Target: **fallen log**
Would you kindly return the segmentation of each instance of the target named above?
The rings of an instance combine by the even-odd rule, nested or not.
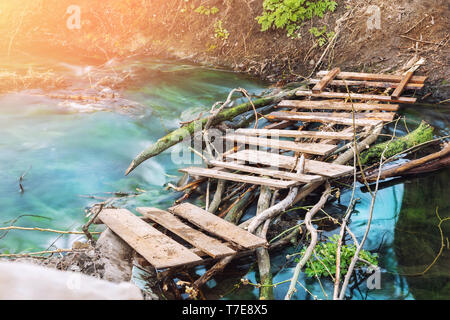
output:
[[[189,123],[182,127],[171,132],[143,151],[132,161],[125,174],[127,175],[143,162],[161,153],[171,147],[182,141],[187,137],[193,134],[197,130],[202,130],[204,126],[208,123],[209,118],[203,118]],[[271,104],[275,104],[284,99],[290,98],[295,96],[295,90],[288,91],[283,91],[274,95],[261,98],[254,101],[253,105],[249,102],[240,104],[234,107],[222,110],[221,112],[217,114],[211,124],[211,125],[215,125],[227,120],[230,120],[241,114],[250,110],[253,106],[256,108],[262,107]]]
[[[433,130],[435,129],[425,122],[423,120],[418,128],[405,136],[392,141],[388,141],[374,145],[369,149],[361,154],[361,164],[370,164],[379,159],[384,150],[387,149],[384,155],[387,158],[399,154],[403,151],[413,147],[419,144],[424,143],[433,139]]]
[[[387,179],[385,178],[400,176],[409,174],[429,172],[431,170],[436,170],[444,167],[450,164],[450,143],[447,143],[441,151],[434,153],[416,160],[411,161],[407,163],[395,166],[382,171],[380,179]],[[367,178],[368,181],[375,181],[378,176],[378,171],[373,173],[369,176]]]

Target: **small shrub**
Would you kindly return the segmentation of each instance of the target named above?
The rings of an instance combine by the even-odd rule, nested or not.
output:
[[[321,47],[328,42],[333,38],[335,34],[333,31],[329,32],[326,32],[326,26],[322,26],[324,27],[319,30],[318,28],[314,27],[310,29],[309,30],[310,33],[317,38],[318,43],[319,47]]]
[[[295,37],[295,34],[299,29],[303,21],[312,19],[314,17],[318,17],[322,18],[327,11],[333,12],[337,8],[337,3],[332,0],[309,0],[311,1],[303,0],[264,0],[263,5],[263,15],[257,18],[258,22],[262,27],[261,31],[266,31],[272,27],[279,28],[284,28],[287,32],[287,37]]]
[[[197,13],[208,16],[210,15],[214,15],[218,13],[219,11],[220,10],[216,7],[206,7],[202,5],[195,9],[194,11]]]
[[[214,25],[214,37],[221,40],[227,40],[230,34],[229,33],[227,29],[223,28],[222,24],[222,20],[217,20]]]

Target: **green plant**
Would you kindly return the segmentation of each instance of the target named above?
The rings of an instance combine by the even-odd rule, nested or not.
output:
[[[222,20],[217,20],[214,25],[214,37],[223,40],[227,40],[230,34],[229,33],[227,29],[223,28],[222,24]]]
[[[216,7],[206,7],[202,5],[195,9],[194,11],[197,13],[208,16],[210,15],[214,15],[218,13],[219,11],[220,10]]]
[[[333,31],[329,32],[326,32],[326,26],[322,26],[324,27],[319,30],[318,28],[314,27],[313,27],[310,29],[309,30],[310,33],[317,38],[317,40],[319,47],[321,47],[333,38],[335,34]]]
[[[318,17],[322,18],[325,13],[329,11],[332,12],[336,9],[337,5],[336,1],[330,0],[264,0],[263,5],[264,10],[262,16],[257,17],[258,22],[262,27],[261,31],[266,31],[272,27],[279,28],[284,28],[287,32],[287,37],[295,37],[295,34],[299,29],[303,21],[312,19],[314,17]]]
[[[320,277],[325,277],[330,276],[330,271],[333,278],[336,272],[336,255],[339,239],[339,235],[335,235],[330,238],[328,242],[321,242],[316,248],[315,253],[307,263],[305,271],[306,275],[313,278],[316,274]],[[355,245],[341,245],[341,259],[340,268],[341,278],[344,277],[347,272],[352,259],[357,249]],[[377,254],[373,254],[365,250],[361,250],[359,256],[362,259],[377,267],[378,264],[378,259]],[[358,262],[355,268],[361,268],[366,264],[362,262]],[[306,247],[300,253],[301,255],[305,255]]]

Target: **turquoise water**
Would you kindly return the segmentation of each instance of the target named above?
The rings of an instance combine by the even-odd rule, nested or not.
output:
[[[233,73],[158,61],[139,61],[140,67],[146,69],[150,76],[141,87],[129,89],[123,93],[124,97],[140,102],[148,109],[141,114],[125,115],[112,112],[80,113],[69,111],[55,101],[34,95],[36,91],[0,96],[0,203],[2,207],[0,222],[8,222],[22,215],[34,215],[22,217],[15,225],[70,230],[78,229],[85,221],[85,208],[102,200],[86,198],[82,196],[111,197],[104,192],[136,192],[136,188],[148,191],[140,196],[124,200],[121,204],[130,208],[141,205],[168,207],[176,197],[175,193],[166,191],[163,187],[169,182],[176,183],[180,175],[168,152],[148,161],[126,178],[123,174],[131,161],[141,150],[150,145],[167,132],[178,127],[180,119],[187,118],[190,110],[208,110],[215,101],[223,99],[233,87],[241,86],[254,93],[261,92],[263,87],[261,83]],[[0,251],[17,252],[46,249],[58,238],[54,234],[20,231],[9,232],[0,242]],[[62,65],[55,62],[54,68],[69,74],[81,68],[66,64]],[[74,237],[63,236],[54,244],[60,248],[68,248]],[[27,171],[23,183],[24,193],[20,192],[19,177]]]
[[[117,205],[132,209],[139,205],[168,208],[179,195],[165,190],[167,182],[176,183],[180,176],[177,170],[183,165],[174,163],[170,152],[166,152],[144,163],[127,178],[123,173],[135,155],[169,131],[179,127],[179,122],[190,119],[201,111],[208,110],[214,102],[225,99],[231,88],[242,87],[253,93],[261,93],[266,84],[238,74],[177,63],[144,59],[115,63],[115,69],[139,67],[143,77],[122,93],[124,97],[141,103],[145,108],[138,113],[128,114],[109,112],[79,113],[60,106],[56,101],[37,95],[35,90],[0,97],[0,224],[8,225],[15,219],[14,225],[69,230],[79,229],[86,220],[85,208],[110,196],[111,191],[135,193],[137,189],[146,191],[137,196],[118,200]],[[448,170],[410,181],[399,181],[380,190],[376,203],[372,228],[365,249],[379,253],[381,270],[381,290],[369,290],[363,282],[353,293],[353,299],[405,299],[450,297],[449,250],[445,249],[437,264],[423,277],[408,277],[400,274],[420,272],[425,269],[439,251],[440,237],[436,224],[435,207],[439,206],[441,217],[449,217],[449,206],[445,196],[448,185]],[[252,263],[244,259],[225,270],[224,274],[210,281],[205,292],[209,297],[257,299],[258,289],[248,286],[231,291],[243,276],[256,283],[255,272],[248,272]],[[76,236],[59,236],[42,232],[12,231],[0,238],[0,252],[17,252],[43,250],[51,247],[68,248]],[[410,130],[424,118],[437,128],[436,135],[448,135],[448,109],[415,107],[405,110]],[[363,236],[371,198],[358,187],[356,197],[361,199],[352,218],[351,228],[358,238]],[[294,264],[286,263],[285,255],[296,251],[295,246],[273,254],[274,283],[291,278]],[[86,68],[71,61],[63,64],[49,58],[44,65],[74,78]],[[327,299],[317,281],[301,276],[300,280],[311,293],[321,299]],[[285,284],[275,288],[275,297],[282,300],[289,285]],[[295,299],[312,299],[311,295],[299,287]],[[28,60],[35,68],[39,66],[39,60],[22,58],[20,62],[23,68]],[[332,281],[324,280],[322,284],[327,294],[332,292]],[[350,190],[342,194],[342,205],[349,204]],[[339,213],[343,209],[332,202],[327,209]],[[20,192],[19,177],[25,173],[24,192]],[[444,236],[448,237],[450,232],[448,223],[443,225]],[[434,191],[424,199],[422,188]],[[324,233],[327,237],[337,231]]]

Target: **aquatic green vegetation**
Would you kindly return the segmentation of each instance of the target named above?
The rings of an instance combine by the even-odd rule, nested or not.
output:
[[[318,244],[313,255],[306,265],[305,272],[307,276],[312,277],[318,276],[319,277],[327,277],[329,276],[334,277],[336,273],[336,255],[339,239],[339,235],[334,235],[326,242],[322,242]],[[341,246],[341,264],[340,269],[341,277],[345,276],[352,259],[354,256],[357,248],[355,244],[350,245],[346,244]],[[359,257],[374,266],[378,266],[378,255],[365,250],[361,250]],[[361,261],[356,264],[356,268],[361,268],[368,265],[367,263]],[[300,253],[301,256],[306,252],[306,247]]]

